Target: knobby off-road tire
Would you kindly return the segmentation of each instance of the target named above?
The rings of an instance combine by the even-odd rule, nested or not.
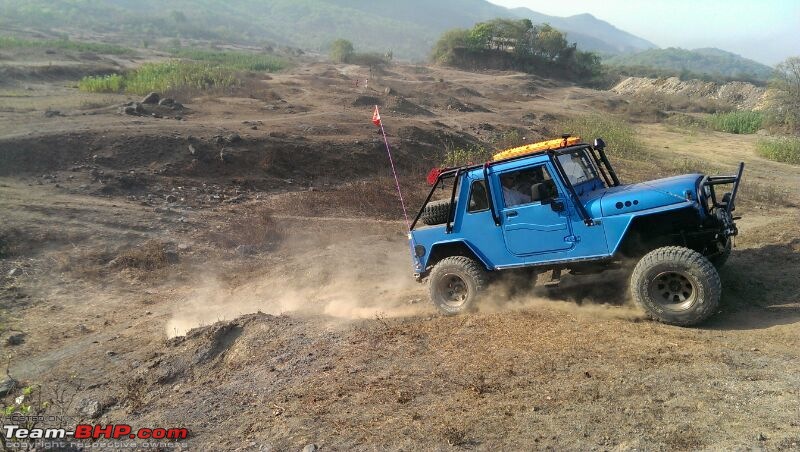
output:
[[[634,300],[652,319],[668,324],[683,326],[694,325],[703,321],[716,312],[721,296],[721,283],[717,271],[710,261],[701,254],[691,249],[671,246],[656,249],[645,255],[634,268],[630,283],[630,288]]]
[[[425,225],[437,225],[447,223],[447,216],[450,209],[450,200],[440,200],[428,203],[422,212],[421,219]]]
[[[452,256],[443,259],[436,264],[429,275],[429,285],[430,297],[436,307],[445,315],[453,315],[473,310],[481,294],[488,284],[488,276],[486,271],[480,263],[470,258],[462,256]]]
[[[732,249],[732,243],[729,239],[726,245],[722,252],[713,256],[708,257],[708,260],[718,269],[722,268],[725,264],[730,256]]]

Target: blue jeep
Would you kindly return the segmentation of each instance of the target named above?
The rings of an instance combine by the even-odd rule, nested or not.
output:
[[[736,175],[715,177],[698,174],[689,174],[633,184],[621,184],[607,157],[603,140],[598,139],[591,145],[564,136],[563,145],[476,165],[445,169],[429,178],[433,188],[411,226],[410,241],[416,276],[419,281],[428,280],[431,300],[444,314],[457,314],[474,308],[488,284],[499,271],[516,269],[534,282],[539,273],[551,272],[547,285],[557,284],[563,270],[575,275],[600,272],[636,260],[630,281],[632,298],[653,319],[674,325],[694,325],[716,312],[721,294],[721,285],[717,270],[730,254],[732,237],[738,233],[732,212],[744,165],[740,163]],[[731,183],[731,191],[718,198],[715,187]],[[446,187],[444,200],[432,201],[435,193]]]

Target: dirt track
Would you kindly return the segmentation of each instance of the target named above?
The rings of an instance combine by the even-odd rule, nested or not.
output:
[[[405,236],[378,137],[369,122],[370,106],[351,106],[366,95],[378,98],[404,175],[403,184],[416,206],[425,188],[420,177],[447,143],[487,139],[486,123],[502,130],[521,126],[532,140],[550,132],[545,115],[577,114],[608,94],[507,73],[481,74],[398,66],[376,80],[370,93],[353,87],[360,68],[309,64],[271,78],[250,93],[189,99],[185,121],[128,117],[102,106],[88,115],[66,109],[63,117],[43,118],[40,111],[6,111],[1,118],[0,233],[14,248],[0,263],[3,338],[16,331],[24,332],[23,344],[3,347],[12,355],[10,373],[24,383],[81,388],[69,412],[90,422],[189,426],[193,436],[181,448],[298,449],[313,442],[324,450],[537,449],[797,449],[800,442],[800,215],[796,204],[778,193],[800,189],[797,168],[753,157],[753,138],[713,133],[714,146],[706,147],[698,136],[655,125],[639,126],[656,162],[622,162],[624,175],[649,177],[667,161],[686,158],[723,171],[742,158],[748,163],[748,180],[762,191],[743,192],[739,245],[721,275],[725,292],[723,310],[700,328],[676,328],[650,322],[626,303],[624,272],[593,279],[568,278],[554,295],[539,289],[515,296],[502,289],[475,315],[445,319],[428,306],[425,288],[412,281]],[[97,401],[102,408],[96,417],[77,411],[82,400]]]

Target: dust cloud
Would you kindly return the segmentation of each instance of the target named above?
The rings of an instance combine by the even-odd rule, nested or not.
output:
[[[411,316],[434,310],[428,303],[423,303],[425,286],[417,283],[412,276],[411,260],[406,243],[392,236],[354,234],[358,238],[338,241],[328,233],[291,238],[264,266],[264,274],[235,287],[228,287],[212,276],[206,284],[197,288],[193,296],[180,306],[165,327],[168,337],[182,335],[192,328],[232,319],[244,314],[259,312],[276,315],[288,313],[323,316],[341,320]]]
[[[166,334],[170,337],[182,335],[193,328],[235,318],[245,314],[260,312],[274,315],[287,314],[328,317],[332,322],[381,317],[404,317],[436,313],[429,300],[426,286],[413,280],[408,246],[403,235],[367,229],[332,230],[325,228],[320,230],[304,231],[286,240],[263,264],[263,272],[235,286],[225,283],[210,275],[176,311],[166,325]],[[509,273],[490,286],[477,308],[482,313],[532,309],[551,309],[583,316],[635,320],[643,317],[639,310],[631,306],[627,298],[626,278],[606,275],[563,277],[561,287],[551,292],[541,286],[533,287],[517,274]],[[541,284],[547,275],[539,275]]]

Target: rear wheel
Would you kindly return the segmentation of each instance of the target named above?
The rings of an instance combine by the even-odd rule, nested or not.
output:
[[[709,260],[696,251],[681,247],[663,247],[646,254],[635,267],[631,278],[630,287],[634,301],[652,318],[663,323],[685,326],[693,325],[701,322],[713,314],[718,307],[721,294],[721,284],[718,273]]]
[[[486,287],[488,280],[487,273],[481,264],[470,258],[462,256],[452,256],[441,260],[433,268],[429,277],[429,286],[430,296],[435,306],[443,313],[447,315],[453,315],[468,311],[473,310],[481,293]]]

